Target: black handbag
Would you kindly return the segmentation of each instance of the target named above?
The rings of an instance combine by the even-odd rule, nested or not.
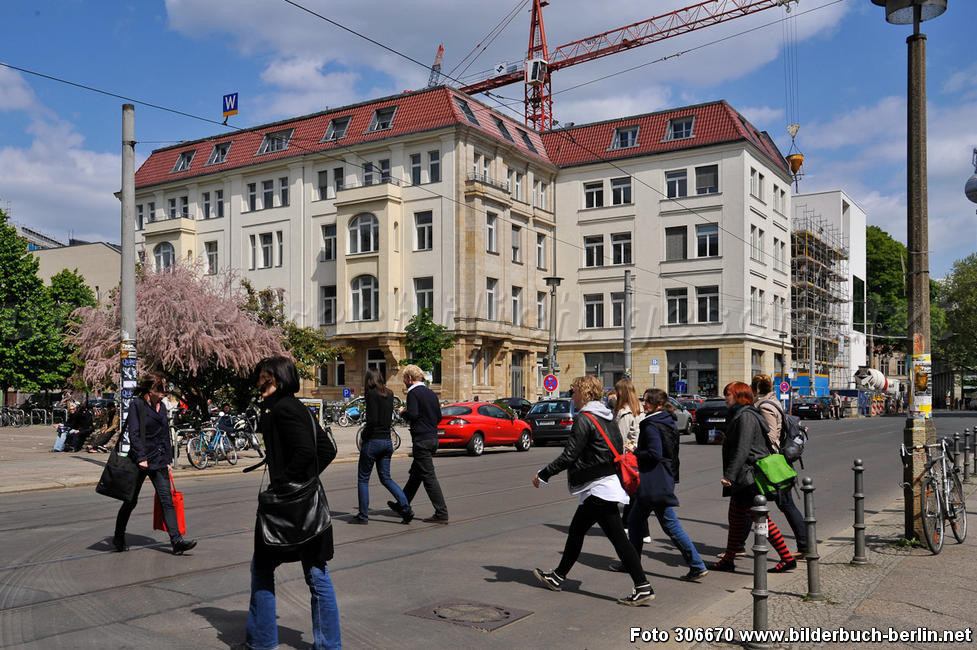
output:
[[[318,426],[310,411],[312,422],[316,472],[312,478],[304,482],[289,482],[270,487],[258,493],[257,532],[264,545],[283,550],[296,548],[324,533],[332,524],[326,495],[319,478],[318,465]]]
[[[123,439],[120,434],[120,439],[111,452],[95,489],[96,493],[126,502],[131,501],[141,480],[140,469],[136,460],[132,455],[122,455],[118,452]],[[130,408],[136,409],[139,422],[140,438],[145,448],[145,422],[146,418],[138,399],[133,399]]]

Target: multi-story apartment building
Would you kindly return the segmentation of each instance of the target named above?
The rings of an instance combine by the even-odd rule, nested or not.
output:
[[[557,270],[565,278],[559,296],[557,361],[566,375],[599,372],[608,386],[626,373],[622,343],[624,317],[632,319],[632,375],[638,387],[656,386],[673,391],[716,395],[729,380],[749,381],[754,372],[780,373],[783,342],[790,330],[790,172],[775,144],[723,100],[689,107],[565,128],[542,134],[550,158],[559,168],[557,187]],[[631,314],[624,314],[624,270],[634,273]]]
[[[406,353],[403,331],[412,315],[431,308],[435,321],[448,327],[458,338],[434,373],[434,388],[449,398],[537,395],[536,357],[545,350],[548,337],[545,314],[531,308],[545,288],[543,277],[552,274],[555,166],[549,161],[538,133],[450,88],[434,87],[155,150],[136,174],[137,243],[146,261],[161,269],[182,260],[198,260],[207,275],[231,268],[259,288],[282,289],[288,313],[298,324],[321,327],[353,352],[320,369],[317,385],[304,387],[307,394],[335,399],[347,385],[361,391],[365,368],[378,366],[392,378]]]

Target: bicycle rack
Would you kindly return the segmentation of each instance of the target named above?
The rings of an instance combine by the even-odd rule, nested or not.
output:
[[[31,409],[30,420],[31,425],[36,424],[35,417],[39,417],[41,424],[49,424],[50,416],[49,412],[46,409],[38,408]]]
[[[52,413],[51,424],[53,424],[60,421],[62,423],[66,422],[68,412],[66,408],[53,408]],[[61,416],[60,420],[58,419],[59,413]]]

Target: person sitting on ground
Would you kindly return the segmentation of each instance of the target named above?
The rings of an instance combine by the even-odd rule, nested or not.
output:
[[[75,452],[80,451],[83,442],[92,431],[93,429],[91,414],[86,409],[80,408],[78,402],[73,401],[68,404],[68,417],[66,418],[65,425],[69,431],[64,446],[64,451],[69,452]]]
[[[108,407],[105,418],[105,424],[90,436],[87,448],[88,453],[104,452],[108,451],[107,444],[112,437],[117,434],[119,426],[119,417],[117,408],[114,404]]]

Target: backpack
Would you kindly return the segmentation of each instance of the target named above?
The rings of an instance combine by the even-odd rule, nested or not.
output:
[[[760,403],[772,403],[781,415],[782,423],[780,434],[779,451],[789,463],[800,461],[801,467],[805,467],[801,459],[808,437],[808,428],[800,424],[800,419],[796,416],[786,413],[779,402],[770,398]]]
[[[656,422],[650,422],[651,425],[656,426],[660,434],[662,446],[662,456],[670,460],[671,474],[675,483],[679,483],[679,467],[680,435],[675,427],[658,426]]]

